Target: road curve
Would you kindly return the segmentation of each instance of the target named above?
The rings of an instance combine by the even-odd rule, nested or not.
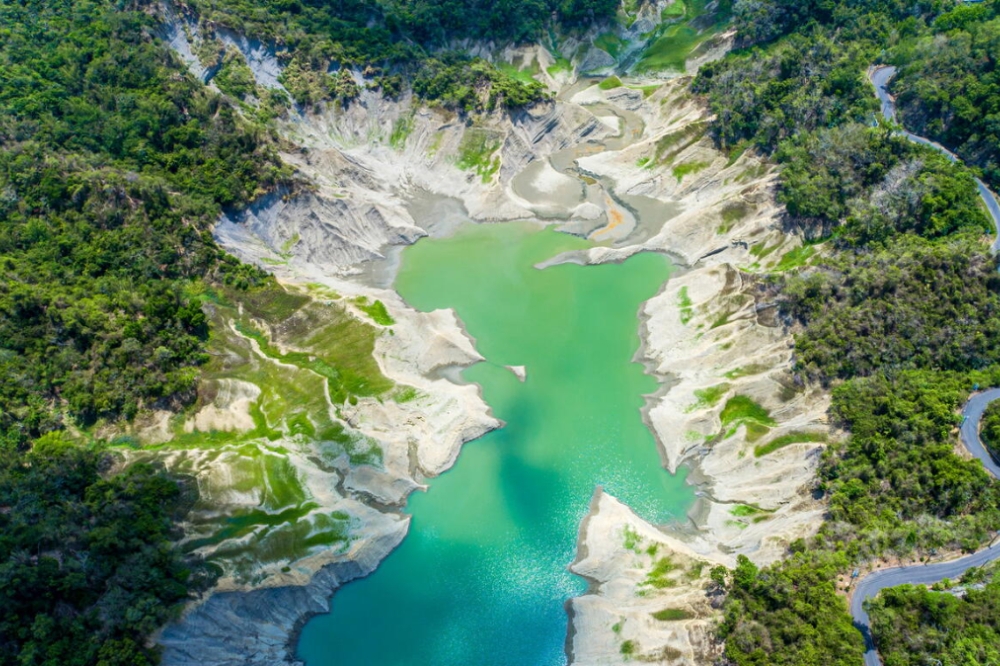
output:
[[[872,68],[869,72],[869,78],[875,89],[876,94],[881,104],[882,115],[889,120],[897,123],[895,102],[887,87],[897,70],[892,66],[879,66]],[[997,233],[991,248],[994,254],[1000,252],[1000,205],[996,197],[980,178],[976,178],[977,189],[991,216]],[[931,147],[943,154],[953,162],[957,162],[961,159],[954,153],[938,143],[900,129],[900,133],[913,142]]]
[[[961,440],[970,453],[981,461],[985,469],[996,477],[1000,479],[1000,466],[986,449],[979,435],[979,424],[986,406],[991,402],[1000,398],[1000,388],[993,388],[974,394],[968,401],[962,413],[965,420],[960,429]]]
[[[869,617],[863,606],[865,600],[874,597],[883,589],[904,584],[933,584],[945,578],[958,578],[970,567],[979,566],[1000,558],[1000,544],[992,545],[970,555],[951,561],[922,565],[913,565],[876,571],[859,580],[853,594],[850,611],[855,625],[864,636],[866,644],[864,659],[865,666],[882,666],[869,627]],[[979,436],[980,420],[987,405],[994,400],[1000,399],[1000,387],[973,394],[963,410],[964,421],[960,429],[960,437],[963,444],[983,465],[993,475],[1000,478],[1000,467],[985,448]]]
[[[855,586],[850,609],[854,624],[863,635],[866,643],[864,666],[881,666],[869,625],[870,620],[863,603],[884,589],[904,584],[932,584],[946,578],[958,578],[969,568],[982,565],[1000,558],[1000,545],[992,545],[970,555],[952,561],[921,565],[912,565],[876,571],[860,579]],[[971,454],[981,461],[985,470],[1000,479],[1000,467],[985,448],[979,436],[980,421],[987,404],[1000,398],[1000,387],[973,394],[963,410],[964,419],[960,429],[961,441]],[[877,66],[869,70],[869,77],[881,105],[881,112],[887,120],[896,122],[895,101],[886,88],[897,69],[891,66]],[[992,218],[998,234],[991,247],[995,255],[1000,249],[1000,205],[994,195],[981,180],[976,178],[978,191]],[[942,145],[900,129],[901,134],[911,141],[934,148],[954,163],[961,159]]]
[[[865,666],[881,666],[881,662],[875,647],[869,625],[869,617],[863,606],[865,600],[874,597],[883,589],[905,584],[921,584],[930,585],[946,578],[957,579],[970,567],[979,566],[1000,558],[1000,544],[990,546],[971,555],[951,561],[925,565],[913,565],[882,570],[866,575],[857,585],[852,599],[850,611],[855,625],[864,636],[866,644],[864,659]]]

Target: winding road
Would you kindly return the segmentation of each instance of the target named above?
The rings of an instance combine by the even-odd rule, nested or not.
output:
[[[869,76],[881,105],[881,112],[886,119],[897,123],[895,102],[887,87],[897,70],[892,66],[878,66],[870,70]],[[997,231],[997,235],[991,246],[992,251],[996,254],[1000,249],[1000,205],[996,197],[980,178],[976,178],[977,189],[991,216]],[[930,147],[945,155],[951,162],[957,162],[961,159],[954,153],[938,143],[901,129],[899,133],[911,141],[920,144]]]
[[[932,584],[944,579],[958,578],[969,568],[982,565],[1000,558],[1000,544],[990,546],[970,555],[951,561],[922,565],[911,565],[872,572],[858,581],[852,597],[850,611],[855,625],[864,636],[866,644],[864,659],[865,666],[881,666],[869,625],[870,619],[864,608],[865,601],[876,596],[881,590],[905,584]],[[964,419],[960,429],[961,441],[971,454],[981,461],[985,469],[1000,479],[1000,467],[985,448],[979,436],[980,421],[987,404],[1000,398],[1000,387],[977,393],[970,398],[963,411]],[[887,85],[896,72],[896,67],[882,66],[870,69],[869,76],[880,102],[882,114],[887,120],[896,121],[894,100],[887,90]],[[995,254],[1000,248],[1000,205],[993,194],[980,179],[976,179],[978,190],[997,228],[997,236],[990,248]],[[957,155],[935,142],[900,129],[901,134],[914,142],[932,147],[956,162],[960,159]]]
[[[858,581],[853,594],[850,611],[855,625],[863,634],[866,644],[864,659],[865,666],[880,666],[881,664],[870,630],[869,617],[864,608],[864,601],[875,596],[883,589],[905,584],[932,584],[946,578],[958,578],[970,567],[979,566],[1000,558],[1000,544],[991,544],[990,546],[970,555],[954,560],[923,565],[912,565],[881,570],[869,574]],[[1000,467],[985,448],[979,436],[979,424],[986,406],[991,402],[1000,398],[1000,387],[973,394],[963,410],[964,421],[960,430],[960,437],[963,444],[983,465],[993,475],[1000,478]]]

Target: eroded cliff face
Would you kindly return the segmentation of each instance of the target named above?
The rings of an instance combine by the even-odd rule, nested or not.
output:
[[[310,615],[325,611],[336,587],[371,570],[403,539],[409,522],[399,511],[409,493],[452,465],[463,443],[498,425],[475,388],[448,379],[480,358],[451,310],[419,314],[390,289],[400,249],[425,235],[444,234],[469,217],[480,223],[539,217],[595,241],[595,248],[555,260],[606,263],[646,250],[668,252],[686,268],[641,310],[642,357],[650,371],[669,380],[644,410],[669,470],[690,465],[701,496],[688,525],[651,526],[608,495],[596,493],[591,517],[581,527],[580,550],[572,569],[592,582],[588,594],[572,601],[570,654],[574,663],[607,665],[635,658],[664,663],[706,663],[713,653],[708,629],[714,613],[707,570],[744,552],[760,564],[776,559],[789,541],[817,529],[821,509],[808,492],[822,438],[827,397],[790,382],[791,343],[754,276],[808,258],[799,241],[780,230],[772,169],[749,151],[732,160],[711,147],[705,108],[687,92],[687,78],[611,87],[561,72],[548,74],[554,58],[541,47],[492,54],[536,71],[557,94],[554,100],[521,112],[470,119],[419,105],[408,97],[390,101],[367,89],[352,103],[294,115],[279,127],[291,147],[283,156],[305,184],[301,189],[266,196],[244,214],[220,219],[216,238],[230,253],[267,269],[315,303],[371,325],[367,304],[381,302],[392,324],[376,324],[373,355],[382,374],[401,389],[392,400],[374,396],[343,405],[327,396],[323,410],[358,442],[375,443],[380,453],[374,459],[346,449],[323,463],[316,440],[280,426],[277,444],[259,446],[284,451],[315,513],[347,515],[347,536],[335,546],[251,566],[250,576],[229,571],[213,594],[192,607],[160,637],[166,664],[271,664],[291,662],[295,631]],[[222,423],[229,432],[249,431],[260,385],[217,385],[213,400],[190,418],[192,432]],[[219,457],[172,453],[208,489],[219,474]],[[268,344],[289,351],[308,351],[304,339],[284,336],[279,324],[258,322]],[[228,492],[222,507],[231,513],[259,506],[257,494]],[[279,362],[250,339],[244,348],[260,362]],[[146,435],[163,441],[165,429],[154,422]],[[219,551],[217,543],[198,547],[208,557]]]

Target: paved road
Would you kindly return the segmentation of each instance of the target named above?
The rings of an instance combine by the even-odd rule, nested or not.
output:
[[[896,68],[892,66],[880,66],[874,68],[870,71],[869,76],[881,105],[881,112],[886,119],[897,122],[895,103],[887,88],[889,82],[896,73]],[[978,191],[992,218],[997,231],[997,235],[991,247],[994,254],[1000,252],[1000,204],[995,196],[983,182],[977,178],[976,182]],[[956,162],[960,160],[958,156],[937,142],[901,130],[901,134],[907,137],[910,141],[931,147],[943,154],[952,161]]]
[[[1000,545],[992,545],[971,555],[947,562],[899,567],[874,572],[859,580],[856,585],[850,609],[855,624],[866,640],[865,666],[882,666],[871,635],[868,615],[863,606],[866,600],[875,596],[883,589],[904,584],[933,584],[945,578],[957,579],[970,567],[979,566],[1000,558]],[[987,451],[979,437],[979,425],[984,410],[989,403],[1000,398],[1000,389],[995,388],[972,395],[962,412],[965,420],[960,429],[961,442],[970,452],[983,463],[985,469],[1000,479],[1000,466]],[[896,121],[895,102],[886,87],[896,72],[896,67],[881,66],[871,69],[869,76],[881,105],[881,112],[887,120]],[[997,230],[997,236],[991,247],[995,254],[1000,248],[1000,205],[994,195],[981,180],[976,179],[978,191],[988,209]],[[901,129],[902,134],[912,141],[936,149],[953,162],[959,161],[958,156],[940,144]]]
[[[883,589],[904,584],[932,584],[945,578],[958,579],[969,567],[978,566],[1000,558],[1000,544],[996,544],[970,555],[952,561],[923,565],[913,565],[882,570],[867,575],[857,583],[850,609],[855,626],[860,630],[866,640],[865,666],[882,666],[874,645],[869,626],[869,617],[863,606],[864,601],[875,596]],[[994,388],[973,395],[967,403],[963,411],[963,416],[967,417],[960,430],[961,442],[979,460],[990,473],[1000,478],[1000,467],[986,450],[979,436],[979,424],[984,410],[989,403],[1000,398],[1000,389]]]
[[[862,633],[866,642],[866,651],[864,657],[865,666],[881,666],[881,662],[873,642],[869,625],[869,617],[863,606],[864,601],[875,596],[883,589],[905,584],[933,584],[945,578],[957,579],[970,567],[983,565],[1000,557],[1000,543],[957,560],[926,565],[915,565],[882,570],[872,573],[860,580],[855,590],[850,609],[855,625]]]
[[[977,458],[983,463],[984,468],[996,477],[1000,479],[1000,465],[989,453],[984,446],[979,436],[978,430],[980,420],[987,405],[991,402],[1000,398],[1000,388],[993,388],[973,395],[967,403],[963,411],[963,415],[967,419],[961,427],[961,439],[965,447]]]

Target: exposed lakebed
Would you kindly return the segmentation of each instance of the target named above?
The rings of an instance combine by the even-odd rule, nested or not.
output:
[[[585,591],[587,583],[566,570],[576,553],[577,532],[598,484],[655,524],[681,519],[694,496],[682,475],[672,476],[663,469],[654,439],[640,417],[644,396],[657,390],[657,382],[632,360],[639,345],[639,304],[655,295],[671,272],[665,256],[643,252],[620,264],[589,266],[563,264],[540,270],[534,266],[563,252],[588,247],[589,242],[530,223],[462,226],[450,237],[423,240],[404,251],[395,289],[419,310],[454,307],[486,361],[464,371],[465,380],[479,384],[488,403],[506,426],[466,445],[453,469],[429,482],[429,492],[412,495],[406,509],[414,516],[408,536],[373,574],[336,592],[330,614],[311,619],[301,633],[297,654],[311,666],[564,664],[567,623],[564,601]],[[523,383],[506,366],[526,366],[527,378]]]

